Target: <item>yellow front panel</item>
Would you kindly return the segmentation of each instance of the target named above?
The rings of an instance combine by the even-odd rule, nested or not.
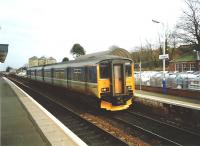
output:
[[[109,88],[110,91],[110,83],[109,79],[99,79],[98,82],[98,88],[99,96],[100,98],[101,89],[104,88]]]
[[[116,111],[123,110],[129,108],[129,107],[132,103],[132,99],[129,99],[126,103],[125,105],[114,106],[110,103],[105,101],[101,101],[101,108],[111,111]]]
[[[100,79],[100,71],[99,73],[100,69],[99,71],[99,65],[97,65],[97,77],[98,91],[98,97],[100,98],[101,89],[104,88],[109,88],[109,92],[110,90],[110,80],[108,79]]]
[[[132,63],[132,76],[130,77],[126,77],[126,86],[131,86],[134,94],[135,91],[135,87],[134,78],[134,66]]]
[[[135,93],[135,85],[134,72],[134,62],[132,65],[132,81],[133,93]]]

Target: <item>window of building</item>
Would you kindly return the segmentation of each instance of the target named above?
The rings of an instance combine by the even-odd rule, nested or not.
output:
[[[191,65],[191,71],[195,71],[196,69],[196,65],[197,64],[193,63]]]
[[[182,64],[177,63],[176,66],[176,71],[182,72]]]
[[[183,71],[189,71],[190,69],[190,64],[188,63],[184,63],[183,66]]]

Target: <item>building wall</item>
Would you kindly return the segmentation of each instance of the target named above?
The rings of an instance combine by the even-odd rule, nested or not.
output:
[[[41,65],[45,65],[46,63],[46,58],[41,58],[43,59],[38,59],[38,65],[40,66]]]
[[[29,67],[38,66],[38,59],[36,58],[32,59],[29,59]]]
[[[52,58],[53,57],[48,58],[42,57],[38,59],[38,58],[34,56],[35,57],[30,58],[29,61],[29,67],[38,66],[48,64],[53,64],[57,62],[56,59]]]
[[[181,72],[186,71],[195,71],[199,70],[199,67],[198,67],[196,62],[171,62],[169,65],[169,71],[177,71]],[[199,65],[200,67],[200,63],[199,61]]]
[[[197,60],[196,64],[198,72],[199,70],[200,72],[200,60]]]
[[[55,59],[47,59],[46,62],[46,64],[53,64],[57,62]]]
[[[175,63],[170,63],[168,67],[168,71],[175,71]]]

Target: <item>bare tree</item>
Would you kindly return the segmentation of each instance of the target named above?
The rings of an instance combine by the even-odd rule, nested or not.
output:
[[[185,0],[185,4],[187,5],[187,9],[183,11],[183,15],[180,19],[177,25],[177,29],[179,30],[179,38],[185,43],[189,43],[195,45],[198,50],[200,51],[200,0]]]
[[[166,51],[170,48],[171,48],[171,38],[172,34],[171,29],[169,29],[168,25],[164,27],[166,27],[165,30],[165,34],[164,32],[165,36],[165,39],[164,41],[163,39],[162,40],[163,34],[159,33],[158,34],[158,40],[159,50],[160,54],[163,54],[163,44],[164,42],[165,41],[165,45]]]
[[[170,34],[169,43],[171,47],[169,54],[170,60],[174,59],[175,53],[175,49],[176,49],[179,42],[177,31],[175,28]]]

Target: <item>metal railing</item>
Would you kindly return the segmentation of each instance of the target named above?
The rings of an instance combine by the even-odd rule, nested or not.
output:
[[[166,78],[166,84],[167,88],[184,89],[195,90],[199,90],[200,92],[200,71],[196,71],[198,72],[166,72],[165,76]],[[135,84],[138,85],[148,86],[157,87],[162,87],[162,83],[163,75],[162,77],[163,73],[162,72],[150,71],[143,71],[145,72],[141,72],[141,77],[140,79],[140,74],[139,72],[135,72]]]

